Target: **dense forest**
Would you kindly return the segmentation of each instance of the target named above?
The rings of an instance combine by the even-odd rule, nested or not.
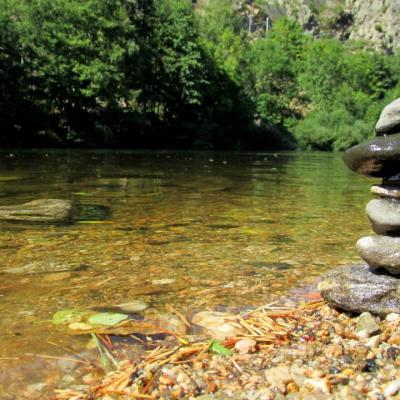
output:
[[[189,0],[0,0],[0,137],[3,146],[81,146],[152,148],[254,149],[301,148],[305,149],[342,150],[369,137],[383,105],[400,96],[400,55],[379,53],[360,42],[342,41],[324,36],[317,39],[306,33],[296,20],[284,17],[275,19],[268,30],[248,31],[244,17],[233,8],[231,0],[210,0],[199,5]]]

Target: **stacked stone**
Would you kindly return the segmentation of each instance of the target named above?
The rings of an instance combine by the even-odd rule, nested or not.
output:
[[[322,296],[333,305],[346,310],[357,312],[369,311],[374,313],[383,315],[393,312],[400,313],[400,98],[384,108],[376,127],[376,139],[365,144],[355,146],[346,151],[344,158],[346,164],[351,170],[366,176],[383,178],[382,184],[372,186],[371,192],[380,197],[367,203],[366,212],[372,228],[377,235],[361,238],[357,243],[357,249],[361,257],[368,264],[352,265],[331,271],[319,285]]]

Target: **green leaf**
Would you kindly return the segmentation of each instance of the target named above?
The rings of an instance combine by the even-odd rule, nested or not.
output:
[[[97,325],[112,326],[116,325],[121,322],[128,319],[128,315],[116,313],[99,313],[93,315],[88,318],[88,323],[91,324]]]
[[[222,345],[217,341],[215,340],[213,340],[211,345],[210,347],[210,351],[216,354],[227,356],[229,356],[233,354],[233,352]]]
[[[109,372],[110,369],[110,365],[109,361],[106,356],[104,352],[100,342],[96,334],[91,333],[92,338],[94,341],[99,352],[100,358],[103,365]]]
[[[66,310],[61,310],[56,312],[53,316],[52,321],[53,324],[58,325],[68,324],[72,323],[79,322],[82,320],[82,313],[80,310],[74,309],[64,309]]]

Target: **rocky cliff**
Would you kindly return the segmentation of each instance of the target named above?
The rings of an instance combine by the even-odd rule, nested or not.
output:
[[[298,19],[306,31],[317,37],[330,36],[343,40],[353,39],[362,40],[371,47],[387,52],[391,52],[400,47],[400,0],[238,0],[233,2],[236,8],[244,13],[252,31],[262,31],[267,25],[271,26],[276,18],[284,15]]]

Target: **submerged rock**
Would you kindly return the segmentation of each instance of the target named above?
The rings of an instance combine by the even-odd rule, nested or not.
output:
[[[172,278],[166,278],[162,279],[153,279],[152,282],[153,285],[169,285],[175,283],[176,279]]]
[[[362,259],[367,262],[371,266],[377,268],[381,267],[393,274],[400,274],[400,238],[396,238],[387,236],[367,236],[358,240],[356,247]]]
[[[255,352],[257,347],[257,342],[251,339],[243,339],[236,342],[234,349],[240,354],[246,354]]]
[[[377,195],[381,197],[400,198],[400,187],[389,186],[379,185],[373,185],[371,188],[371,193]]]
[[[43,279],[43,281],[48,282],[56,282],[66,280],[68,279],[73,275],[69,272],[56,272],[54,273],[50,273],[46,275]]]
[[[377,123],[375,128],[377,136],[388,134],[398,133],[400,130],[400,98],[394,101],[388,105],[384,108]]]
[[[35,261],[24,265],[19,267],[6,268],[0,272],[14,274],[32,274],[51,273],[58,272],[71,271],[82,270],[87,268],[87,266],[77,263],[62,262],[50,261]]]
[[[175,315],[171,313],[160,313],[156,318],[154,322],[156,326],[157,326],[165,332],[163,333],[169,333],[169,332],[182,337],[186,336],[188,329],[184,322]]]
[[[45,222],[49,223],[60,222],[65,222],[70,220],[74,209],[72,201],[59,199],[39,199],[24,204],[8,206],[0,206],[0,220],[23,222]]]
[[[222,312],[212,311],[203,311],[194,315],[192,319],[192,323],[201,327],[206,334],[215,339],[219,339],[223,340],[229,337],[233,337],[240,333],[240,329],[232,322],[234,315]]]
[[[137,299],[139,300],[134,300],[130,302],[116,305],[115,308],[117,308],[121,310],[122,311],[129,313],[134,313],[143,311],[150,307],[150,305],[144,301]]]
[[[367,143],[354,146],[347,150],[344,154],[343,158],[346,165],[352,170],[360,174],[373,177],[390,177],[399,173],[400,148],[400,133],[392,135],[379,137],[376,139]]]
[[[374,199],[369,202],[366,207],[366,213],[371,223],[372,228],[376,234],[381,234],[387,234],[385,233],[400,231],[400,200],[394,199],[390,199],[386,198],[384,199]]]
[[[400,280],[392,275],[379,271],[374,271],[365,263],[360,265],[354,265],[338,268],[328,273],[319,285],[322,297],[334,306],[344,310],[360,313],[368,311],[374,314],[383,315],[400,312]]]

